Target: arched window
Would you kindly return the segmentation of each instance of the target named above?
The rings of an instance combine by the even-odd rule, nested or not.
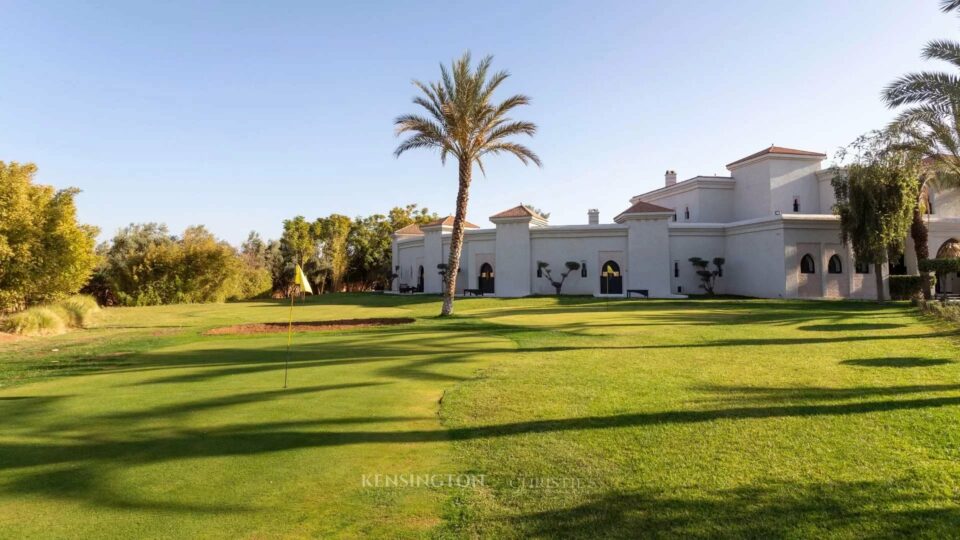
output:
[[[860,274],[870,274],[870,265],[867,263],[857,261],[855,264],[855,273]]]
[[[601,266],[600,283],[600,294],[622,294],[623,290],[622,285],[622,277],[619,265],[615,261],[609,260]]]
[[[939,258],[956,258],[960,257],[960,241],[952,238],[943,243],[938,250],[936,257]]]
[[[800,273],[805,274],[815,274],[815,265],[813,257],[809,254],[805,254],[802,258],[800,262]]]
[[[586,261],[581,261],[581,277],[585,279],[588,275],[587,270],[587,266]]]
[[[794,196],[793,201],[793,212],[798,213],[800,210],[800,205],[799,198]]]
[[[478,287],[484,294],[492,294],[495,292],[494,273],[492,265],[485,262],[480,266],[478,280]]]
[[[418,292],[424,292],[424,267],[419,265],[417,286]]]
[[[828,262],[828,273],[833,274],[842,274],[842,265],[841,260],[838,255],[834,254],[830,258]]]
[[[689,207],[685,207],[684,216],[685,216],[685,220],[689,220],[690,218],[690,214]]]

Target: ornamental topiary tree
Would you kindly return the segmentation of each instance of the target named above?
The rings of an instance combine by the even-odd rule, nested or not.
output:
[[[560,274],[561,277],[559,281],[555,280],[552,276],[548,263],[542,261],[538,261],[537,266],[541,272],[543,277],[548,280],[555,289],[558,296],[561,294],[562,287],[567,277],[573,272],[578,270],[582,267],[579,262],[572,261],[568,261],[565,263],[566,271]]]
[[[721,257],[717,257],[712,260],[715,270],[709,270],[708,266],[711,262],[697,257],[692,257],[689,260],[696,269],[697,274],[701,279],[700,287],[703,288],[708,295],[714,295],[715,282],[717,277],[722,277],[723,273],[723,266],[725,263],[725,259]]]

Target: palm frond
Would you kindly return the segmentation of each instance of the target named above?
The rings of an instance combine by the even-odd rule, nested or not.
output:
[[[512,109],[530,103],[530,98],[524,95],[514,95],[499,103],[492,102],[493,94],[510,75],[507,71],[491,72],[493,56],[485,56],[474,68],[471,64],[471,55],[468,51],[448,65],[441,64],[439,81],[428,84],[414,80],[413,85],[421,92],[411,100],[416,105],[426,111],[425,115],[408,114],[396,118],[394,123],[396,134],[411,133],[410,137],[399,145],[394,153],[398,156],[408,150],[423,148],[439,149],[442,164],[451,154],[462,162],[476,162],[482,173],[486,174],[481,157],[488,154],[510,153],[526,164],[533,163],[542,166],[539,157],[527,147],[505,140],[514,135],[535,135],[537,128],[534,123],[510,119],[507,115]]]
[[[944,107],[953,102],[960,102],[960,77],[946,73],[934,72],[920,72],[903,76],[892,83],[884,90],[883,97],[889,107],[893,107],[908,104],[924,102],[930,105]]]
[[[487,141],[491,143],[496,142],[507,137],[515,135],[521,135],[534,136],[537,130],[537,126],[531,122],[521,121],[511,121],[511,122],[500,125],[491,131],[487,137]]]
[[[922,54],[923,58],[929,60],[940,60],[948,62],[957,67],[960,67],[960,43],[948,40],[936,40],[928,43],[924,48]]]
[[[960,0],[941,0],[941,12],[947,13],[956,10],[960,7]]]
[[[499,142],[485,146],[478,157],[488,154],[498,155],[502,153],[511,154],[518,158],[524,165],[528,165],[531,161],[542,168],[542,163],[539,157],[533,151],[521,144],[509,142]]]

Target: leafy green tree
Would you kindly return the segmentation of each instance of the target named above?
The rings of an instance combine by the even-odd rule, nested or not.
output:
[[[252,298],[269,293],[271,283],[270,270],[247,263],[246,258],[226,242],[218,239],[201,225],[188,228],[181,237],[171,236],[164,224],[132,224],[118,231],[111,242],[97,249],[102,256],[102,265],[90,289],[108,290],[110,297],[115,297],[118,303],[129,305],[150,305],[195,302],[221,302],[226,300]]]
[[[910,228],[918,189],[919,161],[916,154],[896,148],[886,134],[876,132],[859,138],[839,155],[841,161],[851,157],[850,162],[835,175],[832,182],[837,201],[833,209],[840,219],[842,242],[851,245],[857,261],[876,265],[877,300],[884,301],[882,265],[890,256],[902,254],[905,238]]]
[[[328,271],[332,290],[337,293],[342,290],[344,278],[348,270],[349,260],[348,241],[351,231],[352,221],[349,217],[339,214],[332,214],[325,218],[318,218],[315,224],[315,230],[320,244],[321,260],[322,267]]]
[[[548,280],[555,289],[557,295],[561,295],[562,286],[569,275],[573,272],[581,269],[581,263],[574,261],[567,261],[565,264],[566,271],[562,272],[559,280],[554,279],[549,268],[549,263],[542,261],[537,261],[537,269],[540,270],[544,278]]]
[[[34,164],[5,163],[0,160],[0,311],[18,310],[32,304],[60,298],[77,292],[88,280],[96,263],[94,248],[98,229],[77,223],[74,198],[80,192],[73,188],[56,191],[50,186],[33,184],[37,168]]]
[[[283,222],[283,233],[280,242],[285,258],[293,264],[304,265],[307,260],[317,255],[317,235],[314,226],[302,216],[297,216]]]
[[[397,135],[410,134],[395,150],[396,157],[411,149],[430,149],[438,151],[442,165],[450,154],[458,160],[458,192],[448,262],[450,273],[444,287],[441,316],[452,315],[457,272],[459,268],[472,172],[474,164],[485,174],[482,160],[488,155],[511,154],[525,164],[531,163],[541,166],[540,158],[526,146],[507,140],[513,135],[535,135],[536,125],[530,122],[512,120],[506,115],[516,107],[529,104],[530,99],[523,95],[515,95],[499,103],[492,102],[493,94],[509,75],[505,70],[490,74],[492,56],[487,56],[472,70],[470,52],[453,62],[449,69],[441,64],[441,81],[428,84],[417,81],[412,82],[424,94],[414,98],[413,103],[425,109],[429,116],[408,114],[398,117],[395,121]]]

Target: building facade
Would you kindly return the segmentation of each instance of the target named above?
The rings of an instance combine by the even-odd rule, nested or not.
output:
[[[467,224],[457,283],[458,295],[467,289],[478,289],[489,295],[512,297],[556,293],[537,265],[540,260],[548,264],[555,278],[570,260],[579,263],[581,268],[567,276],[562,293],[601,296],[624,296],[630,290],[646,291],[650,297],[673,298],[705,292],[690,258],[724,258],[723,274],[716,281],[716,293],[771,298],[876,298],[876,267],[856,264],[849,249],[841,244],[839,222],[831,210],[835,201],[831,181],[836,169],[822,169],[826,154],[773,146],[726,165],[730,176],[698,176],[678,182],[675,171],[666,171],[663,187],[631,198],[629,207],[605,225],[596,210],[589,210],[587,224],[554,226],[522,204],[490,217],[492,229]],[[453,218],[449,217],[421,226],[409,226],[394,233],[392,246],[394,289],[441,293],[443,277],[438,266],[447,261]],[[960,195],[952,191],[930,194],[929,241],[932,256],[947,250],[960,251]],[[909,238],[904,260],[893,266],[906,273],[916,273],[917,264]],[[940,286],[944,292],[960,292],[960,277],[942,276]],[[882,285],[887,288],[889,267],[881,267]]]

